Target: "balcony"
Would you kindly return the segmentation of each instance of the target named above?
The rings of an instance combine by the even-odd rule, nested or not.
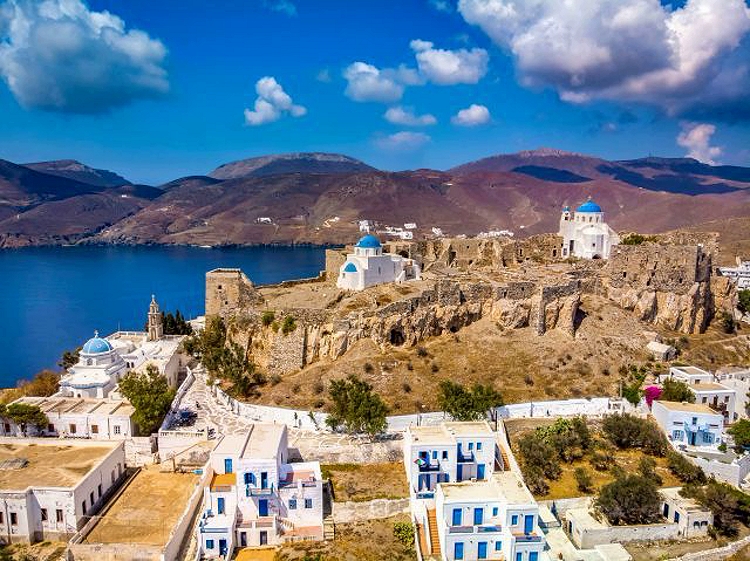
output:
[[[420,473],[438,472],[442,469],[439,462],[434,463],[424,462],[424,461],[418,465]]]
[[[481,525],[477,527],[477,533],[497,533],[502,532],[502,527],[498,525]]]
[[[237,521],[237,528],[272,530],[276,530],[278,523],[276,516],[260,516],[256,518],[245,518],[240,515]]]
[[[498,533],[502,532],[502,527],[498,525],[486,524],[481,525],[457,526],[448,526],[448,534],[459,534]]]
[[[417,499],[434,499],[435,495],[434,491],[420,491],[415,494]]]
[[[458,463],[472,463],[475,461],[475,457],[473,452],[459,452],[457,455],[457,459]]]
[[[450,534],[467,534],[474,533],[474,526],[449,526],[448,530]]]
[[[246,496],[251,497],[251,496],[266,497],[274,494],[274,489],[273,485],[264,488],[248,484],[246,487]]]
[[[514,534],[515,541],[518,543],[525,543],[542,542],[542,536],[535,534]]]

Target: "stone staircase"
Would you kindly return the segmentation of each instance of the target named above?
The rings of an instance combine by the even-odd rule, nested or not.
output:
[[[432,508],[433,509],[427,509],[427,518],[429,534],[430,536],[431,550],[430,554],[438,558],[442,557],[439,539],[437,522],[436,513],[436,509]]]
[[[332,516],[328,516],[323,519],[324,539],[327,540],[335,540],[335,525]]]

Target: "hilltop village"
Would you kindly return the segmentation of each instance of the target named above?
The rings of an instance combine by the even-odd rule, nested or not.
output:
[[[408,559],[431,560],[598,561],[726,558],[750,545],[750,419],[750,347],[739,324],[737,278],[717,271],[719,241],[715,234],[677,232],[650,237],[613,231],[595,200],[561,210],[559,232],[521,239],[505,236],[384,242],[366,231],[355,246],[326,250],[325,270],[317,277],[258,287],[238,268],[207,271],[205,316],[184,324],[181,334],[165,333],[165,316],[153,295],[147,309],[145,331],[95,335],[85,343],[51,395],[25,395],[3,405],[0,450],[0,539],[17,553],[75,560],[288,560]]]

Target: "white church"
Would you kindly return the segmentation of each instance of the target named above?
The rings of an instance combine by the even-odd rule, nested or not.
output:
[[[561,216],[559,234],[563,239],[562,252],[562,257],[575,257],[587,259],[609,259],[611,248],[619,243],[619,235],[604,222],[604,213],[601,207],[589,198],[586,202],[582,204],[572,214],[569,207],[564,207]]]
[[[399,283],[411,280],[420,280],[421,272],[419,265],[412,260],[397,254],[384,253],[379,239],[370,233],[361,238],[354,248],[354,253],[348,254],[346,260],[340,268],[337,286],[343,289],[360,291],[372,286],[385,283]]]

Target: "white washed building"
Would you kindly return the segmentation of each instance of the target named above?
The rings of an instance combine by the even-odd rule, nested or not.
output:
[[[215,474],[209,487],[205,490],[203,510],[199,523],[198,540],[203,556],[210,559],[230,559],[237,548],[279,544],[287,540],[319,540],[323,538],[323,496],[320,466],[318,462],[288,463],[287,425],[267,424],[254,424],[245,435],[224,436],[211,454],[210,464]]]
[[[573,214],[568,206],[564,207],[560,218],[559,235],[563,238],[562,257],[576,257],[590,259],[609,259],[611,248],[619,243],[619,235],[605,223],[603,209],[589,198],[586,202],[579,206]]]
[[[452,483],[442,483],[438,486],[435,499],[438,522],[437,526],[443,561],[485,559],[523,561],[540,561],[544,548],[545,540],[538,523],[539,510],[536,502],[519,475],[511,471],[494,473],[487,481]]]
[[[656,400],[653,404],[652,413],[657,423],[675,446],[714,447],[722,443],[723,425],[724,418],[721,414],[702,404],[681,403]]]
[[[346,260],[341,266],[336,286],[343,289],[360,291],[371,286],[387,283],[399,283],[422,278],[419,265],[414,261],[397,254],[383,253],[382,246],[378,238],[371,234],[367,234],[361,238],[354,248],[354,253],[348,254]]]
[[[736,411],[736,390],[715,380],[714,375],[707,371],[694,366],[672,366],[669,373],[670,377],[681,381],[687,384],[696,397],[696,403],[705,405],[722,414],[727,422],[732,422],[738,418]]]

